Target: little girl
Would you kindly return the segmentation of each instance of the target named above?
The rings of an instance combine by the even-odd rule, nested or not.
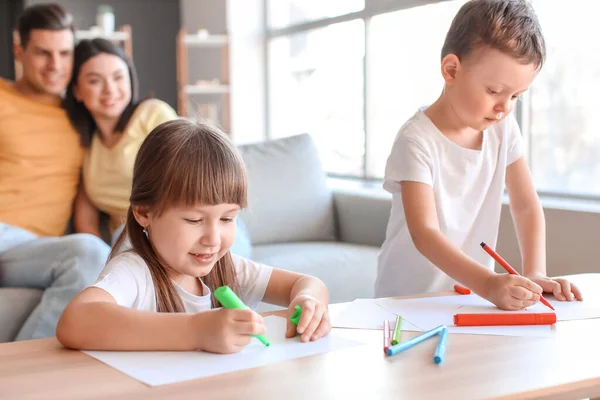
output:
[[[219,353],[237,353],[251,341],[251,335],[265,333],[262,316],[251,310],[223,309],[213,295],[215,289],[224,285],[229,285],[249,308],[254,308],[262,301],[287,307],[290,316],[297,304],[302,307],[302,315],[297,327],[288,321],[287,338],[300,333],[302,341],[316,340],[328,334],[331,328],[327,311],[329,295],[327,288],[319,279],[293,272],[271,268],[231,254],[229,250],[235,235],[235,221],[240,209],[247,205],[247,180],[245,168],[239,152],[225,135],[214,127],[181,119],[162,123],[151,132],[141,145],[135,161],[131,197],[125,228],[114,247],[108,263],[95,284],[87,288],[72,300],[63,313],[57,328],[57,337],[64,346],[77,349],[102,350],[201,350]],[[126,238],[131,242],[131,249],[127,249]]]

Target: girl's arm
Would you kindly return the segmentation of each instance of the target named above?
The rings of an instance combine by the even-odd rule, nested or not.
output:
[[[507,167],[506,186],[509,196],[511,213],[515,226],[520,249],[523,269],[523,275],[527,276],[542,287],[544,291],[551,292],[560,300],[573,300],[573,297],[582,300],[581,292],[576,286],[563,279],[552,280],[546,277],[546,244],[545,219],[542,207],[535,189],[528,166],[524,157],[522,157]]]
[[[499,275],[480,264],[464,253],[449,240],[440,230],[433,191],[429,185],[420,182],[402,181],[401,186],[402,199],[407,223],[413,243],[419,252],[431,262],[455,280],[467,286],[483,297],[489,300],[501,308],[508,309],[520,309],[531,305],[538,301],[541,288],[529,280],[520,276],[503,274]]]
[[[317,299],[323,303],[328,305],[329,299],[329,291],[323,282],[319,279],[315,277],[286,270],[278,269],[274,268],[272,273],[264,295],[263,301],[268,303],[287,307],[296,297],[308,295]]]
[[[74,225],[74,229],[76,233],[88,233],[96,236],[102,238],[99,228],[99,213],[97,208],[90,201],[86,193],[82,182],[81,181],[74,203],[74,217],[73,221]]]
[[[329,292],[324,283],[318,278],[290,271],[278,269],[273,269],[263,300],[268,303],[283,306],[288,306],[287,321],[288,327],[286,337],[294,336],[296,332],[302,335],[301,340],[305,342],[311,340],[317,340],[323,336],[327,335],[331,328],[328,314]],[[289,321],[289,317],[295,310],[295,305],[299,305],[302,309],[301,317],[297,327]]]
[[[221,353],[230,353],[239,351],[250,342],[252,334],[264,334],[264,327],[261,316],[250,310],[217,309],[195,314],[146,312],[133,309],[118,305],[109,293],[100,288],[90,287],[83,291],[73,299],[65,309],[58,323],[56,334],[59,341],[66,347],[76,349],[126,351],[174,351],[199,349]]]

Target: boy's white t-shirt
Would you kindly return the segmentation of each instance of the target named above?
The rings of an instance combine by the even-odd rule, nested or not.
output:
[[[96,282],[90,286],[101,288],[113,296],[117,304],[138,310],[157,312],[155,289],[150,271],[142,257],[130,250],[119,254],[108,262]],[[233,261],[239,290],[237,293],[241,300],[251,309],[255,309],[262,300],[273,269],[269,267],[232,254]],[[199,296],[189,293],[173,282],[178,293],[181,297],[186,313],[195,313],[211,309],[211,291],[202,281],[203,295]]]
[[[525,153],[520,130],[514,116],[510,115],[484,131],[481,150],[474,150],[461,147],[448,139],[423,112],[427,108],[422,108],[402,126],[396,138],[387,161],[383,188],[392,194],[392,207],[385,240],[378,257],[378,271],[375,286],[375,297],[387,297],[445,290],[451,290],[455,281],[424,257],[415,247],[409,232],[402,202],[400,181],[420,182],[432,186],[441,232],[464,253],[493,270],[493,259],[481,248],[480,243],[485,242],[494,248],[498,233],[507,166],[519,159]]]

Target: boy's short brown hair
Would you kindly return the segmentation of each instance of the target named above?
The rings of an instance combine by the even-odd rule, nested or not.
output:
[[[475,50],[485,46],[501,51],[526,64],[534,63],[540,70],[544,62],[546,54],[545,43],[537,17],[531,5],[525,0],[471,0],[462,6],[453,20],[446,37],[442,50],[442,59],[449,54],[454,54],[462,60]]]
[[[41,4],[26,8],[20,17],[18,23],[18,29],[20,40],[20,44],[25,49],[29,41],[31,31],[36,29],[43,30],[54,30],[52,31],[67,30],[74,32],[73,16],[58,4]]]

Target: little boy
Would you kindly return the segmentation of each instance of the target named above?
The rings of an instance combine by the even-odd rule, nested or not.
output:
[[[545,57],[545,44],[537,18],[530,4],[524,0],[472,0],[461,8],[452,22],[442,49],[441,71],[445,84],[443,92],[434,103],[421,109],[403,125],[396,138],[386,166],[384,188],[393,194],[392,210],[384,243],[379,258],[375,291],[377,298],[451,289],[456,280],[503,309],[518,310],[536,303],[543,291],[553,293],[560,300],[582,299],[577,287],[566,280],[546,278],[545,225],[543,212],[524,157],[523,143],[518,124],[511,113],[519,96],[528,89],[542,67]],[[510,208],[516,228],[522,255],[523,276],[494,273],[493,260],[480,246],[481,241],[495,248],[498,233],[503,192],[506,186],[510,199]]]

